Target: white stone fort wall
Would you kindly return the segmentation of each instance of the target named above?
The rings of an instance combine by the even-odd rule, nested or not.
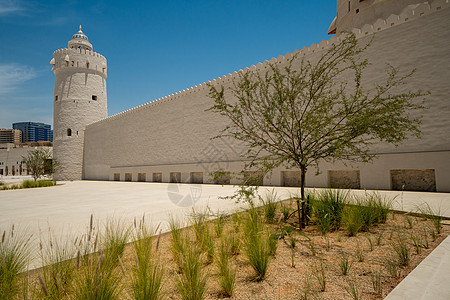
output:
[[[406,72],[416,67],[417,71],[403,90],[427,89],[432,93],[426,100],[427,110],[423,111],[422,139],[412,138],[396,148],[391,145],[378,144],[371,149],[379,155],[373,164],[359,164],[351,165],[321,163],[320,168],[322,173],[316,177],[314,170],[310,170],[307,177],[307,186],[327,186],[330,182],[329,170],[359,170],[360,188],[371,188],[388,189],[392,188],[390,172],[397,169],[434,169],[437,191],[450,191],[450,140],[449,95],[450,62],[448,55],[450,48],[450,29],[448,25],[450,10],[446,1],[435,1],[430,5],[418,5],[414,10],[406,9],[399,15],[392,15],[386,20],[379,20],[372,24],[353,30],[362,44],[370,40],[375,32],[374,44],[365,52],[371,63],[364,76],[366,82],[381,82],[387,62]],[[234,140],[210,140],[227,124],[227,120],[217,114],[204,111],[213,104],[208,95],[209,88],[203,84],[120,113],[88,126],[85,133],[84,164],[84,179],[113,180],[115,174],[120,174],[120,180],[138,180],[138,173],[145,174],[145,181],[152,181],[153,173],[161,173],[163,182],[170,182],[170,172],[181,172],[181,181],[190,182],[191,172],[203,172],[203,182],[211,182],[206,173],[220,168],[232,172],[242,170],[241,154],[246,150]],[[333,37],[329,40],[303,48],[299,53],[313,60],[338,38]],[[263,183],[269,185],[283,185],[282,169],[276,169]],[[237,76],[236,72],[212,81],[214,85],[228,87]],[[269,62],[284,65],[292,54],[288,53]],[[266,62],[249,68],[262,71],[267,66]]]
[[[60,162],[62,167],[55,175],[56,180],[74,180],[82,178],[82,170],[84,135],[84,130],[87,125],[107,117],[106,71],[106,58],[99,54],[85,49],[65,49],[56,50],[53,55],[53,71],[55,71],[54,110],[54,158]]]

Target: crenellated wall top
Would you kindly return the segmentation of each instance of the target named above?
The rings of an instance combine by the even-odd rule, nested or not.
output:
[[[313,43],[308,47],[304,47],[300,50],[297,49],[292,52],[288,52],[284,55],[280,55],[276,58],[274,57],[269,60],[233,72],[189,88],[177,92],[170,95],[159,98],[127,110],[98,121],[87,126],[97,126],[106,122],[112,121],[138,111],[152,107],[181,97],[188,94],[195,93],[202,90],[208,89],[208,84],[221,85],[231,81],[237,77],[240,72],[264,70],[270,62],[272,64],[288,60],[295,55],[308,55],[328,48],[333,44],[341,40],[340,36],[333,36],[328,40],[322,40],[319,44]],[[372,24],[367,24],[359,28],[354,28],[352,31],[358,39],[375,33],[413,20],[421,17],[450,7],[449,0],[435,0],[431,5],[426,2],[414,7],[408,6],[398,15],[391,15],[385,20],[379,19]]]

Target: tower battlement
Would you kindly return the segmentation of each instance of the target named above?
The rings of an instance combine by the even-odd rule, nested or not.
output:
[[[107,117],[107,96],[106,92],[107,62],[106,58],[102,55],[93,51],[93,48],[87,37],[81,30],[81,25],[79,30],[68,43],[68,48],[59,49],[53,52],[53,57],[50,62],[52,70],[55,74],[54,105],[54,156],[61,164],[63,168],[54,175],[57,180],[81,180],[83,171],[82,164],[83,160],[84,132],[87,125]]]
[[[68,68],[83,68],[93,70],[102,73],[106,79],[107,75],[107,62],[106,58],[102,55],[96,52],[87,49],[75,48],[63,48],[57,50],[53,52],[53,57],[50,63],[53,67],[52,66],[52,71],[57,71],[61,69]]]

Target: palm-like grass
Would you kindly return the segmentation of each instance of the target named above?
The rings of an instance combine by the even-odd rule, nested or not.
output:
[[[20,273],[25,270],[30,260],[31,254],[30,243],[31,236],[23,232],[14,231],[14,226],[12,226],[8,231],[4,230],[2,234],[0,246],[0,299],[13,299],[19,293],[20,289],[19,285]]]

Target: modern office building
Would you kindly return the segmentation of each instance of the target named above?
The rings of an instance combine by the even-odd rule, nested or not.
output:
[[[22,131],[22,142],[24,143],[28,142],[47,141],[52,141],[52,134],[51,125],[46,124],[37,122],[21,122],[17,123],[13,123],[13,129],[17,129]]]
[[[22,134],[21,130],[15,129],[0,129],[0,143],[15,143],[13,144],[21,143],[22,139]]]

